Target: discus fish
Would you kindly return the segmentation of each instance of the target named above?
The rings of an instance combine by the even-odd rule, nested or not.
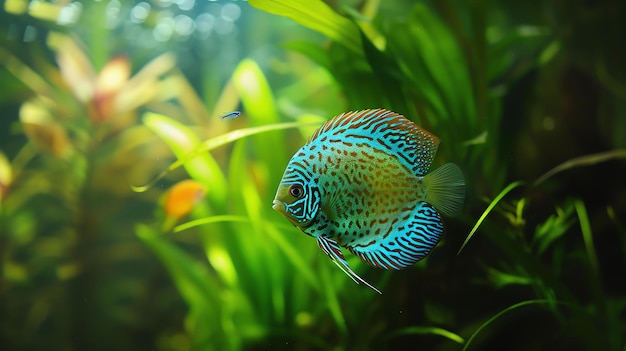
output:
[[[233,119],[238,117],[241,113],[240,111],[233,111],[222,115],[221,118],[223,120],[228,120]]]
[[[318,245],[340,269],[357,283],[361,282],[379,293],[381,292],[352,271],[342,253],[340,247],[346,248],[364,262],[374,267],[397,270],[411,266],[429,254],[442,237],[444,226],[440,213],[450,216],[458,215],[461,211],[464,199],[465,183],[460,168],[452,163],[445,164],[430,174],[426,174],[433,160],[439,141],[437,137],[397,113],[382,108],[342,113],[328,121],[315,131],[304,146],[292,157],[279,184],[273,204],[273,208],[306,234],[316,238]]]

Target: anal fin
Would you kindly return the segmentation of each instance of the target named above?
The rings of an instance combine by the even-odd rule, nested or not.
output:
[[[426,202],[422,201],[413,208],[407,216],[399,215],[408,218],[395,224],[390,233],[375,238],[366,245],[358,245],[348,246],[349,250],[363,261],[374,267],[399,270],[411,266],[429,254],[440,240],[444,231],[444,226],[440,216],[435,207]]]

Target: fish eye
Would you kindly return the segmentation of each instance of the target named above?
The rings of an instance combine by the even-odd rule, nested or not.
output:
[[[299,198],[303,196],[304,194],[304,190],[302,186],[298,184],[295,184],[290,186],[289,191],[290,195],[294,197]]]

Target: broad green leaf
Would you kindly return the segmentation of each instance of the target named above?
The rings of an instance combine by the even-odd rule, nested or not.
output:
[[[277,230],[276,226],[272,226],[268,223],[266,226],[266,233],[285,255],[289,261],[289,263],[295,266],[299,272],[309,285],[309,289],[314,290],[318,290],[318,279],[316,278],[316,274],[312,268],[311,264],[304,259],[301,252],[302,249],[296,247],[290,244],[289,241],[284,238],[284,232],[282,233]],[[311,245],[311,251],[318,251],[316,245]]]
[[[163,178],[167,173],[180,167],[191,161],[195,158],[201,156],[206,152],[240,139],[253,135],[270,131],[295,128],[310,126],[319,126],[319,123],[294,122],[290,123],[282,123],[250,128],[238,129],[219,136],[208,139],[198,145],[194,148],[180,157],[177,161],[173,162],[170,166],[159,174],[152,180],[148,184],[140,186],[130,186],[135,192],[142,192],[147,190],[159,180]],[[163,117],[167,117],[153,113],[149,113],[150,116]],[[180,133],[174,137],[181,137]],[[189,142],[186,146],[192,145]],[[211,189],[209,189],[209,194],[211,193]],[[199,180],[203,178],[195,178]]]
[[[363,5],[361,9],[362,13],[348,6],[343,7],[344,11],[348,13],[353,19],[367,38],[379,51],[384,51],[386,46],[386,39],[372,22],[372,20],[377,16],[381,0],[368,0],[363,3]]]
[[[392,28],[388,34],[388,55],[393,56],[408,81],[411,82],[410,89],[419,95],[419,104],[433,112],[434,116],[429,117],[429,122],[434,125],[439,117],[444,120],[449,116],[445,102],[442,97],[443,93],[440,89],[435,78],[428,68],[421,56],[422,50],[410,32],[397,27],[407,26],[405,24],[395,23],[390,27]]]
[[[383,107],[389,105],[388,100],[387,93],[380,84],[370,64],[366,59],[364,55],[355,55],[344,47],[337,45],[331,45],[328,49],[328,55],[332,63],[331,73],[342,87],[342,92],[349,103],[346,110],[356,110],[375,107]]]
[[[355,53],[360,53],[360,39],[357,27],[352,21],[338,14],[324,2],[320,0],[249,0],[250,5],[267,12],[289,18],[299,23],[304,26],[323,34],[332,40],[345,46]]]
[[[276,124],[280,121],[275,104],[273,95],[267,80],[260,68],[253,60],[247,59],[240,62],[233,74],[232,81],[242,101],[246,115],[250,122],[251,126],[256,127],[267,126]],[[282,157],[277,157],[281,152],[286,152],[285,147],[285,140],[283,132],[275,132],[271,133],[263,133],[255,137],[254,142],[258,145],[254,148],[254,152],[260,159],[264,160],[263,165],[267,169],[268,178],[273,179],[278,178],[282,174],[284,165],[280,163]]]
[[[194,260],[178,248],[169,242],[167,239],[154,229],[144,224],[138,224],[135,228],[137,236],[159,257],[171,274],[180,291],[190,305],[201,305],[210,298],[215,298],[219,294],[218,286],[208,274],[208,270],[205,269]]]
[[[231,78],[241,98],[245,108],[247,115],[253,126],[270,124],[279,122],[272,92],[268,82],[260,68],[252,59],[243,59],[236,68]]]
[[[8,159],[2,151],[0,151],[0,204],[2,201],[2,197],[5,190],[11,183],[13,179],[12,170],[11,164]]]
[[[282,46],[288,49],[302,54],[310,59],[319,65],[329,70],[331,69],[332,65],[330,58],[328,56],[328,52],[319,45],[315,43],[308,41],[292,41],[282,44]]]
[[[347,333],[348,328],[346,324],[345,317],[341,307],[338,294],[338,290],[335,285],[331,281],[331,277],[332,273],[327,269],[319,269],[319,279],[322,286],[322,291],[325,295],[327,303],[327,307],[335,320],[340,330],[343,334]],[[348,277],[343,277],[347,281],[349,281]],[[329,263],[328,266],[332,266]],[[336,267],[332,267],[333,269]]]
[[[271,313],[274,306],[271,295],[274,290],[283,291],[282,287],[277,283],[275,277],[278,272],[284,270],[276,256],[277,250],[274,245],[270,245],[266,239],[266,235],[260,222],[262,201],[259,197],[259,191],[253,179],[252,166],[246,152],[249,140],[240,140],[233,146],[229,164],[230,183],[231,203],[239,212],[250,218],[251,225],[232,223],[232,227],[240,234],[225,239],[235,262],[237,262],[239,273],[242,274],[241,289],[249,290],[263,285],[263,289],[255,289],[255,293],[249,297],[256,306],[257,314],[262,321],[268,321],[276,314]],[[271,202],[268,198],[266,205],[267,209],[271,206]]]
[[[491,84],[498,83],[505,85],[509,84],[519,77],[535,67],[544,65],[551,60],[560,49],[560,43],[553,39],[553,33],[546,27],[524,25],[516,27],[514,30],[504,30],[495,26],[488,27],[487,34],[489,43],[488,47],[487,58],[488,65],[486,73]]]
[[[385,36],[388,40],[388,54],[395,58],[399,66],[411,82],[412,89],[422,97],[421,103],[428,105],[435,115],[428,118],[433,125],[447,121],[453,121],[464,124],[462,128],[468,129],[465,134],[475,135],[478,131],[468,130],[475,118],[474,96],[467,63],[457,41],[449,30],[437,16],[423,4],[419,3],[415,5],[413,9],[405,21],[396,21],[386,24]]]
[[[193,131],[179,122],[166,116],[149,112],[144,115],[143,120],[144,124],[162,139],[170,148],[190,175],[193,178],[207,185],[208,189],[208,197],[221,203],[225,200],[226,194],[226,179],[222,171],[217,163],[209,153],[202,153],[198,152],[193,158],[185,158],[189,153],[195,150],[200,146],[201,142]]]
[[[55,89],[49,85],[47,81],[37,72],[33,70],[21,61],[11,52],[0,47],[0,60],[2,61],[4,69],[5,69],[17,78],[32,91],[39,95],[52,99],[55,97],[54,93]]]
[[[401,83],[402,75],[401,71],[396,62],[379,50],[363,33],[362,35],[363,49],[367,60],[371,67],[374,74],[377,79],[374,83],[379,85],[386,92],[385,96],[389,104],[378,106],[388,108],[391,110],[397,111],[410,116],[415,110],[409,107],[408,101]]]
[[[169,272],[178,290],[188,305],[190,309],[186,322],[186,326],[193,337],[196,346],[207,350],[212,344],[211,339],[216,337],[210,333],[219,333],[221,329],[219,321],[215,316],[221,313],[220,289],[205,267],[195,261],[181,250],[169,242],[159,233],[149,226],[139,223],[135,228],[137,237],[151,250],[158,256]]]

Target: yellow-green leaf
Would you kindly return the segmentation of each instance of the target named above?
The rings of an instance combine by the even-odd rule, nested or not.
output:
[[[211,155],[207,152],[195,154],[194,158],[188,158],[187,155],[198,148],[201,144],[201,141],[190,128],[173,119],[159,114],[149,112],[144,115],[143,123],[162,139],[170,148],[185,168],[191,177],[207,185],[208,189],[208,197],[221,202],[226,197],[226,180],[224,175],[218,164]]]
[[[289,18],[313,30],[318,31],[334,41],[343,45],[356,53],[360,52],[361,45],[359,33],[356,25],[348,19],[338,14],[324,2],[320,0],[249,0],[250,5],[267,12]]]

